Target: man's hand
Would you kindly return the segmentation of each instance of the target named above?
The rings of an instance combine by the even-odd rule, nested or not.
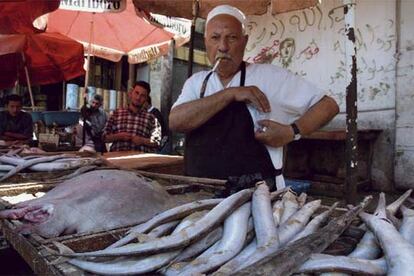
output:
[[[226,93],[231,93],[233,96],[234,101],[243,102],[247,104],[251,104],[257,109],[262,112],[269,112],[271,111],[270,106],[270,104],[266,96],[260,89],[255,86],[247,86],[243,87],[233,87],[227,88],[228,92]]]
[[[143,137],[139,136],[132,136],[131,141],[133,143],[136,145],[140,145],[144,144],[144,142]]]
[[[120,132],[114,135],[116,135],[116,140],[123,141],[131,141],[132,137],[133,136],[129,133],[125,132]]]
[[[255,138],[259,141],[266,145],[274,147],[280,147],[285,145],[292,141],[294,137],[294,133],[292,127],[288,125],[281,124],[270,120],[262,120],[258,122],[261,127],[262,125],[262,130],[255,133]]]

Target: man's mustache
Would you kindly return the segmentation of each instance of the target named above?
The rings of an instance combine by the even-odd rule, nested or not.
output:
[[[216,61],[220,59],[231,59],[231,55],[230,55],[226,53],[218,52],[215,57],[215,59]]]

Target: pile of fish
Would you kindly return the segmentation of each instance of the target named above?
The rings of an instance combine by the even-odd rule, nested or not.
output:
[[[67,262],[79,268],[96,274],[113,275],[138,274],[155,272],[167,275],[197,275],[211,273],[215,275],[228,275],[237,273],[257,261],[271,255],[296,240],[311,234],[320,228],[326,221],[336,205],[311,219],[312,215],[317,211],[321,204],[320,200],[311,201],[306,203],[306,194],[296,195],[291,191],[286,189],[271,193],[265,183],[258,183],[255,189],[245,189],[224,199],[212,199],[200,200],[173,208],[159,214],[146,222],[131,228],[125,236],[105,249],[91,252],[75,252],[63,244],[55,242],[54,244],[59,251],[49,248],[50,254],[60,256],[55,262]]]
[[[236,275],[251,265],[272,255],[296,241],[315,232],[325,225],[336,205],[325,211],[315,215],[321,203],[319,199],[306,203],[306,194],[297,195],[286,189],[270,194],[266,183],[258,183],[255,189],[243,190],[224,199],[210,199],[193,202],[170,209],[157,215],[151,219],[130,229],[127,235],[105,249],[91,252],[75,252],[63,244],[57,242],[53,243],[59,252],[48,247],[50,254],[60,256],[55,262],[67,262],[79,268],[92,273],[107,275],[118,275],[152,273],[158,273],[166,275]],[[374,214],[359,213],[363,223],[360,227],[367,231],[350,256],[336,256],[324,254],[314,254],[296,271],[301,274],[335,272],[335,275],[361,274],[366,275],[414,275],[414,227],[414,211],[404,206],[404,202],[410,195],[411,189],[386,207],[384,194],[380,195],[378,206]],[[402,214],[402,221],[395,217],[399,209]]]
[[[10,152],[0,156],[0,182],[1,182],[26,169],[37,172],[47,172],[68,170],[72,170],[80,168],[89,168],[102,163],[101,159],[85,157],[81,157],[74,155],[67,155],[65,154],[49,156],[36,155],[20,156],[14,152]]]
[[[362,275],[414,275],[414,210],[408,208],[403,205],[404,201],[410,196],[412,190],[409,190],[398,199],[386,207],[385,195],[381,192],[377,207],[374,214],[363,213],[359,214],[363,222],[361,227],[366,229],[366,232],[354,250],[347,256],[335,256],[320,254],[313,254],[310,259],[303,264],[298,272],[305,273],[337,272],[346,273],[341,275],[351,275],[355,274]],[[400,209],[402,216],[402,220],[396,219],[396,214]]]
[[[16,204],[13,208],[0,211],[0,218],[20,220],[24,223],[18,230],[24,234],[35,233],[47,238],[57,237],[58,235],[92,232],[137,224],[146,221],[155,215],[174,206],[174,202],[162,186],[155,182],[128,171],[106,169],[88,172],[64,181],[41,197]]]

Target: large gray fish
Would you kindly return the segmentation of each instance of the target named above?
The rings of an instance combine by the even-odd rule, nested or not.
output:
[[[61,255],[71,257],[94,256],[119,256],[135,254],[136,255],[146,255],[165,252],[166,251],[182,248],[188,245],[192,242],[201,238],[215,228],[232,212],[251,198],[252,190],[248,189],[245,189],[226,198],[210,211],[200,220],[195,224],[172,235],[156,239],[148,242],[137,244],[129,244],[116,248],[107,248],[107,249],[90,252],[67,254],[63,254]]]
[[[18,229],[23,233],[35,233],[47,238],[56,237],[63,234],[69,234],[101,231],[139,223],[146,221],[155,215],[173,206],[174,202],[171,197],[162,186],[137,175],[133,172],[118,170],[95,170],[78,176],[61,183],[41,197],[16,204],[13,209],[0,211],[0,218],[20,219],[25,223]]]

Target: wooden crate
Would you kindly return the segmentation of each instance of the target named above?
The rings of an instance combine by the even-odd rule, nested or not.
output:
[[[17,233],[16,230],[20,223],[16,221],[2,220],[1,225],[5,238],[27,263],[37,275],[87,275],[89,274],[76,268],[68,264],[51,264],[56,258],[50,255],[44,246],[53,248],[53,241],[61,242],[78,252],[102,249],[113,243],[125,234],[132,226],[125,226],[115,229],[104,231],[70,235],[47,239],[41,237],[35,234],[24,236]],[[197,199],[212,197],[214,191],[223,187],[225,181],[219,180],[198,178],[172,175],[168,175],[142,171],[134,171],[142,175],[156,180],[161,184],[165,186],[167,190],[174,195],[178,202],[186,202]],[[349,253],[363,235],[363,231],[352,225],[330,246],[326,249],[324,253],[339,255],[343,255]],[[0,196],[17,194],[23,192],[31,192],[46,191],[52,189],[57,183],[27,183],[9,184],[0,186]],[[343,214],[346,209],[337,208],[333,214],[336,216]],[[0,208],[11,206],[7,202],[0,201]],[[320,211],[321,212],[330,206],[323,206]]]
[[[47,245],[50,246],[53,241],[57,241],[62,242],[77,250],[82,251],[91,250],[105,247],[121,237],[132,225],[99,232],[94,232],[70,235],[47,239],[35,234],[24,236],[17,233],[16,228],[22,223],[12,220],[0,220],[0,228],[3,233],[5,240],[13,247],[32,269],[36,274],[43,275],[83,275],[83,272],[67,264],[52,265],[50,262],[51,258],[43,246]],[[180,204],[195,200],[209,198],[213,197],[214,191],[222,189],[225,181],[163,174],[133,170],[136,173],[155,180],[164,185],[166,189],[174,198]],[[0,197],[17,195],[23,193],[47,192],[56,186],[59,183],[55,181],[44,182],[44,179],[59,176],[63,174],[26,173],[17,175],[6,183],[0,185]],[[6,208],[10,208],[12,204],[0,199],[0,210]]]

